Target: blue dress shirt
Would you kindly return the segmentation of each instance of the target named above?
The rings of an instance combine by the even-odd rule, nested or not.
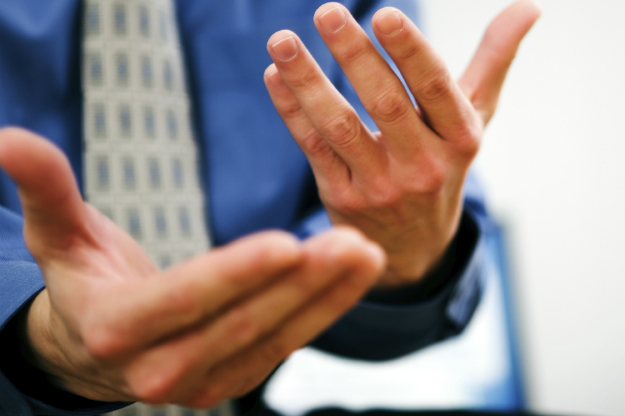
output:
[[[314,55],[323,70],[352,104],[371,128],[375,128],[340,69],[325,47],[313,25],[312,15],[325,0],[227,0],[181,0],[177,3],[177,15],[185,57],[197,139],[203,163],[201,175],[210,203],[208,215],[214,245],[221,245],[249,233],[268,228],[286,229],[303,238],[329,227],[330,223],[320,202],[309,164],[274,109],[263,83],[263,72],[271,62],[266,52],[266,41],[274,31],[287,28],[296,32]],[[81,20],[82,6],[81,0],[3,0],[0,4],[0,126],[14,125],[24,127],[50,139],[66,153],[80,183],[82,168]],[[361,359],[380,360],[392,358],[461,332],[471,316],[480,294],[480,235],[488,219],[479,187],[470,177],[465,187],[464,225],[459,233],[453,272],[448,284],[427,300],[418,302],[403,301],[399,305],[369,301],[362,302],[317,340],[315,345],[335,353]],[[15,185],[0,171],[0,327],[4,340],[17,335],[7,333],[12,317],[44,287],[39,269],[26,249],[21,233],[20,206]],[[20,415],[41,414],[85,414],[107,410],[107,405],[95,403],[54,406],[32,397],[19,389],[0,371],[0,413]],[[406,0],[342,0],[370,33],[369,19],[377,9],[390,4],[415,17],[414,2]]]

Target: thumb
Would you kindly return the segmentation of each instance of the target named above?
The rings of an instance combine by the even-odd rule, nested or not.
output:
[[[481,114],[486,125],[494,113],[504,80],[521,41],[541,14],[541,8],[535,0],[518,0],[503,11],[491,22],[474,57],[458,83],[465,94]]]
[[[62,250],[70,245],[78,234],[88,235],[82,232],[86,223],[85,219],[87,214],[86,207],[82,199],[74,176],[67,158],[61,151],[49,141],[29,131],[18,128],[0,128],[0,165],[17,184],[24,217],[24,236],[31,253],[39,260],[49,249]]]

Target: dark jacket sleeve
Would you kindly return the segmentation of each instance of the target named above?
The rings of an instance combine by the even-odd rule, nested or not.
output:
[[[26,248],[22,235],[22,222],[20,217],[0,206],[0,415],[78,415],[97,414],[120,408],[124,404],[95,402],[56,389],[47,382],[44,374],[28,364],[21,356],[16,316],[21,309],[44,288],[43,280],[38,266]]]

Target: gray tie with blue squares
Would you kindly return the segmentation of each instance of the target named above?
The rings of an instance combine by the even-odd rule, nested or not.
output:
[[[197,152],[190,121],[190,105],[186,87],[181,49],[176,25],[174,4],[169,0],[85,0],[83,67],[85,162],[85,195],[87,200],[129,232],[161,268],[208,249],[210,242],[205,221],[204,197],[198,176]],[[113,413],[117,416],[146,415],[180,416],[195,415],[230,416],[232,412],[229,402],[214,409],[198,411],[171,406],[156,408],[138,404]]]

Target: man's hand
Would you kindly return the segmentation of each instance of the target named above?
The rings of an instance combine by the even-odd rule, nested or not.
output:
[[[18,184],[24,214],[26,243],[42,270],[46,286],[23,315],[29,360],[50,375],[49,379],[59,387],[88,398],[106,401],[139,400],[155,404],[174,403],[192,407],[208,407],[251,390],[294,350],[311,340],[354,304],[375,281],[384,268],[383,251],[353,230],[341,229],[324,234],[301,244],[283,232],[268,232],[247,237],[226,247],[203,254],[161,272],[129,236],[104,216],[82,200],[69,165],[63,154],[49,142],[23,129],[0,129],[0,165]]]
[[[329,81],[296,35],[289,31],[277,32],[268,41],[268,50],[274,62],[265,72],[265,82],[275,106],[295,139],[309,159],[316,178],[321,198],[334,225],[348,224],[358,228],[385,248],[390,261],[381,285],[391,286],[418,281],[439,262],[457,230],[462,207],[462,188],[469,167],[478,149],[483,130],[493,114],[504,78],[520,42],[540,14],[540,9],[533,0],[519,0],[502,13],[491,23],[472,62],[459,82],[454,82],[443,62],[416,27],[405,15],[393,8],[380,9],[373,17],[372,24],[376,37],[400,70],[409,91],[404,86],[345,7],[337,3],[328,3],[318,9],[314,18],[319,33],[344,72],[380,131],[373,133],[366,128],[354,110]],[[412,105],[410,94],[417,101],[417,109]]]

